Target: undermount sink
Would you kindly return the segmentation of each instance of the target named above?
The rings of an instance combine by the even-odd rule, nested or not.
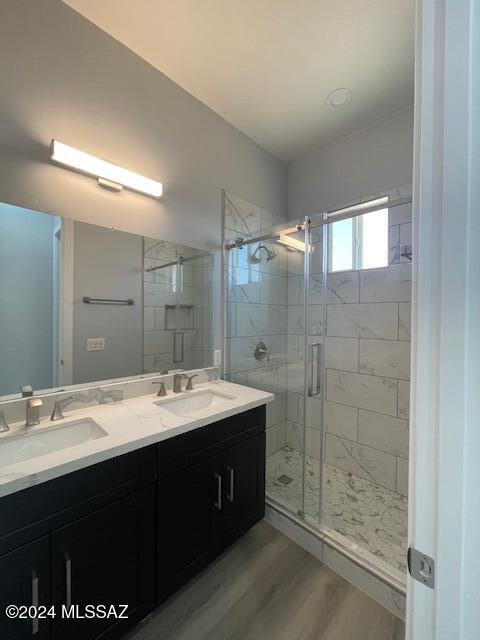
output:
[[[234,399],[234,396],[217,391],[207,390],[189,391],[177,398],[172,398],[156,401],[154,404],[178,416],[193,416],[204,413],[205,410],[228,402]]]
[[[25,431],[17,435],[7,436],[0,439],[0,466],[8,466],[72,447],[107,436],[107,432],[103,429],[93,420],[89,418],[84,418],[64,424],[40,428],[31,432]]]

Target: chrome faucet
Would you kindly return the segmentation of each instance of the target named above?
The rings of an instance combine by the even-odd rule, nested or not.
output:
[[[178,373],[173,375],[173,391],[174,393],[178,393],[182,392],[182,380],[187,379],[189,379],[187,375],[183,373]]]
[[[85,393],[76,393],[55,402],[53,411],[51,415],[51,421],[55,421],[63,419],[65,417],[63,413],[67,406],[75,402],[83,404],[88,404],[96,401],[99,404],[106,404],[108,401],[115,402],[123,400],[123,391],[118,389],[110,390],[104,390],[100,388],[87,390],[89,391]]]
[[[40,423],[40,409],[43,405],[42,399],[37,397],[28,397],[26,404],[26,420],[25,427],[31,427]]]
[[[9,431],[9,426],[5,418],[5,416],[4,411],[0,411],[0,432],[5,432]]]
[[[193,378],[198,377],[198,374],[194,374],[190,376],[187,375],[187,380],[188,380],[185,390],[189,391],[193,390],[193,381],[192,383]]]

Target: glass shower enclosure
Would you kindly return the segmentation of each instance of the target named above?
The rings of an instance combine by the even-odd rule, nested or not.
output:
[[[225,254],[226,312],[226,379],[273,392],[276,400],[267,408],[267,499],[271,504],[315,528],[325,538],[394,581],[404,583],[407,532],[408,398],[410,370],[411,230],[409,198],[389,202],[386,197],[338,211],[321,214],[305,220],[236,237],[227,237]]]

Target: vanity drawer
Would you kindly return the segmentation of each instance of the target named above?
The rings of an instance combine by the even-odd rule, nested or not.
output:
[[[64,525],[154,482],[155,478],[155,446],[150,446],[85,468],[13,494],[0,498],[0,554],[5,552]]]
[[[207,457],[215,454],[264,430],[266,425],[266,405],[258,407],[167,440],[158,444],[157,469],[157,476],[161,478],[166,477]]]

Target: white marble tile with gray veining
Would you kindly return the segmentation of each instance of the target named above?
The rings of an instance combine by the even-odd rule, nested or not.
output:
[[[325,400],[324,423],[326,432],[354,441],[357,441],[358,425],[358,409],[344,405],[331,402]]]
[[[260,231],[261,225],[261,213],[260,208],[239,197],[226,192],[224,201],[225,221],[225,227],[237,231],[237,232],[251,235]]]
[[[372,340],[365,339],[361,339],[359,347],[359,372],[380,376],[406,380],[410,379],[410,343],[406,341]]]
[[[360,274],[360,300],[365,303],[370,302],[387,302],[410,301],[412,290],[412,264],[398,264],[383,268],[362,270]]]
[[[392,454],[397,456],[408,457],[409,434],[408,421],[406,420],[360,409],[359,413],[358,442]]]
[[[394,303],[384,304],[369,303],[371,304],[327,304],[327,335],[334,337],[349,337],[396,340],[398,336],[398,305]]]
[[[345,272],[329,273],[327,277],[327,304],[342,303],[354,303],[359,302],[359,271],[343,271]]]
[[[399,340],[411,340],[411,302],[399,302]]]
[[[408,381],[398,380],[398,416],[407,419],[409,418],[410,408],[410,382]]]
[[[243,336],[256,336],[286,333],[287,327],[287,306],[247,304],[237,303],[236,333],[238,337]]]
[[[397,492],[405,496],[409,495],[408,494],[408,460],[397,456]]]
[[[345,338],[327,337],[324,340],[325,354],[325,367],[333,369],[356,372],[358,371],[359,357],[359,341],[355,338]]]
[[[327,433],[325,436],[325,459],[327,463],[386,487],[392,490],[396,490],[396,458],[392,455],[365,445],[359,444]]]
[[[387,488],[328,464],[323,464],[322,528],[334,531],[345,537],[346,546],[356,543],[360,547],[357,551],[374,563],[387,570],[391,567],[405,574],[406,570],[407,524],[407,498]],[[303,481],[303,453],[286,447],[267,459],[267,495],[295,513],[303,509],[302,491]],[[309,523],[319,526],[320,488],[319,480],[320,466],[319,460],[306,455],[305,474],[305,517]],[[285,475],[293,480],[287,486],[277,479]]]
[[[338,403],[396,416],[397,412],[397,380],[387,378],[328,369],[326,380],[326,396],[327,400]]]

